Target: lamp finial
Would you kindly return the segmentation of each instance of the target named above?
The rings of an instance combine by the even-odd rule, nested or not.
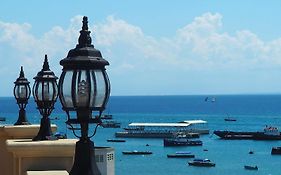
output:
[[[83,18],[82,24],[83,22],[82,29],[80,32],[80,35],[78,41],[78,45],[76,47],[80,48],[85,47],[93,47],[92,43],[91,45],[92,40],[90,34],[92,32],[88,31],[88,19],[85,15]]]
[[[45,70],[50,70],[48,61],[47,54],[45,54],[44,64],[43,65],[43,69],[41,70],[47,71]]]

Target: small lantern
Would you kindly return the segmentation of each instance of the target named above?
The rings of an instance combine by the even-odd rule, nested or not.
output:
[[[31,124],[27,121],[26,117],[26,113],[25,108],[28,102],[28,100],[30,96],[31,90],[29,84],[30,82],[26,79],[24,75],[23,66],[21,66],[21,69],[20,74],[16,81],[13,83],[15,84],[14,91],[14,97],[16,98],[17,102],[18,105],[20,109],[19,112],[19,116],[17,122],[13,125],[27,125]]]
[[[88,128],[90,123],[94,123],[98,126],[101,122],[100,117],[107,103],[110,92],[110,83],[107,74],[105,70],[105,66],[110,64],[102,56],[100,51],[94,48],[91,42],[90,31],[88,31],[88,22],[87,17],[83,17],[83,24],[78,43],[75,48],[69,51],[67,57],[59,62],[64,67],[59,82],[59,95],[64,111],[66,111],[68,118],[66,123],[72,127],[75,135],[81,139],[76,144],[75,159],[74,164],[70,173],[71,175],[86,174],[100,174],[94,159],[94,143],[89,139],[95,134],[96,130],[94,132],[91,137],[88,134]],[[73,125],[78,125],[80,125],[81,137],[75,134]],[[99,113],[98,117],[94,118],[92,112],[97,112]],[[71,115],[74,111],[77,114]]]
[[[49,116],[54,108],[54,104],[55,104],[57,98],[58,92],[57,81],[56,83],[57,78],[54,73],[50,70],[48,62],[47,55],[45,55],[45,58],[42,70],[34,77],[35,81],[34,85],[33,86],[33,96],[37,105],[37,108],[42,116],[43,116],[41,120],[40,129],[36,137],[32,139],[35,141],[38,140],[47,140],[49,136],[52,136],[52,134]]]

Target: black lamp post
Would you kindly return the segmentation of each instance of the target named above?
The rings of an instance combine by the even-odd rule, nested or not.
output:
[[[51,113],[54,108],[54,104],[55,104],[57,98],[58,92],[57,81],[56,83],[57,78],[54,73],[50,70],[48,62],[47,55],[45,55],[45,58],[42,70],[34,77],[35,81],[32,92],[33,92],[33,96],[37,105],[37,109],[39,109],[40,114],[43,116],[41,120],[40,127],[38,134],[33,139],[34,141],[41,140],[48,140],[48,138],[47,137],[52,135],[50,120],[48,117]]]
[[[21,69],[20,74],[16,81],[13,83],[15,84],[14,91],[14,95],[17,101],[17,103],[20,109],[19,112],[19,116],[17,122],[13,125],[27,125],[31,124],[27,121],[26,117],[26,113],[25,108],[28,102],[28,100],[30,96],[31,90],[29,84],[30,82],[26,79],[24,75],[23,66],[21,66]]]
[[[80,32],[78,43],[75,48],[69,51],[67,57],[60,61],[60,64],[64,67],[59,82],[59,95],[64,111],[66,111],[68,117],[67,124],[73,128],[74,135],[80,139],[76,143],[75,158],[74,163],[70,173],[70,175],[100,175],[95,159],[94,143],[90,139],[95,134],[97,127],[101,122],[100,117],[103,110],[104,110],[108,100],[110,92],[110,83],[107,74],[105,70],[105,66],[110,64],[102,56],[100,51],[95,49],[91,42],[90,31],[88,31],[88,22],[87,17],[83,17],[83,24],[82,29]],[[90,123],[97,124],[94,132],[90,137],[88,133]],[[80,125],[81,132],[81,136],[78,136],[74,131],[73,125]],[[99,112],[99,117],[93,118],[92,112]]]

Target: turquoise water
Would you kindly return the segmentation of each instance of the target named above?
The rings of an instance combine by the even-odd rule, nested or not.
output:
[[[126,139],[126,143],[110,143],[105,141],[114,137],[114,133],[123,129],[103,128],[98,128],[96,136],[92,139],[97,146],[109,146],[115,148],[115,155],[116,175],[139,175],[143,174],[156,175],[183,175],[187,174],[194,175],[252,175],[281,175],[281,156],[276,155],[272,156],[270,153],[272,146],[281,146],[281,141],[226,140],[222,140],[212,134],[202,136],[203,146],[189,147],[163,147],[163,139],[138,139],[134,138]],[[210,131],[221,129],[225,129],[249,131],[255,131],[262,130],[265,125],[273,125],[281,128],[281,95],[238,95],[234,96],[216,96],[216,102],[204,102],[205,96],[163,96],[133,97],[111,97],[107,113],[113,114],[114,120],[122,123],[122,128],[131,122],[174,122],[193,119],[202,119],[208,121]],[[193,159],[168,159],[165,154],[177,152],[175,151],[191,151],[198,158],[208,158],[216,163],[216,167],[207,168],[187,166],[187,161]],[[5,116],[7,119],[6,124],[11,124],[16,121],[17,113],[17,106],[13,98],[0,98],[0,116]],[[64,123],[66,118],[64,112],[61,110],[58,102],[56,108],[50,118],[59,117],[59,120],[52,120],[52,122],[58,125],[61,132],[66,132],[69,138],[73,138],[73,134],[67,129]],[[27,107],[27,111],[28,120],[33,123],[38,123],[40,118],[32,99]],[[154,153],[151,155],[139,156],[121,155],[124,150],[148,150]],[[257,165],[260,169],[256,171],[246,170],[242,167],[245,165]],[[224,120],[228,115],[238,120],[235,122],[225,122]],[[255,152],[251,155],[247,153],[251,150]],[[208,151],[203,151],[203,149],[208,149]]]

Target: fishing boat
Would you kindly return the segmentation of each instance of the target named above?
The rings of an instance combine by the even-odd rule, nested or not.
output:
[[[244,168],[248,170],[258,170],[258,167],[256,166],[245,165]]]
[[[167,154],[167,157],[170,158],[193,158],[196,156],[193,154],[190,153],[192,152],[177,152],[174,154]]]
[[[126,155],[143,155],[152,154],[152,152],[150,151],[140,151],[134,150],[132,151],[123,151],[122,153]]]
[[[217,130],[213,133],[223,139],[236,139],[240,140],[244,139],[257,140],[281,140],[281,135],[277,127],[267,126],[266,125],[263,132],[243,132],[237,131],[239,132],[233,131],[221,131]]]
[[[192,166],[209,167],[214,167],[215,165],[216,164],[212,162],[208,159],[194,159],[193,161],[189,161],[188,164]]]
[[[107,142],[126,142],[126,140],[120,139],[107,139]]]
[[[202,120],[191,120],[187,121],[184,121],[176,123],[130,123],[126,128],[125,130],[120,132],[116,132],[115,135],[117,137],[129,137],[150,138],[170,138],[175,137],[175,136],[180,134],[185,135],[190,135],[193,133],[202,134],[207,134],[209,133],[209,129],[207,127],[207,122]],[[193,135],[196,136],[195,134]]]
[[[281,147],[273,147],[271,153],[272,155],[281,154]]]
[[[183,138],[166,138],[163,140],[164,146],[201,146],[203,144],[202,141],[198,140],[190,140]]]

